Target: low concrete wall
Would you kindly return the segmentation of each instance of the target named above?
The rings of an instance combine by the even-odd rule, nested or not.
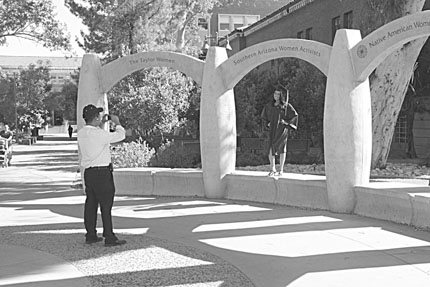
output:
[[[374,182],[363,186],[359,186],[355,187],[356,203],[354,213],[360,215],[405,224],[412,225],[421,228],[430,228],[430,188],[426,186],[420,186],[408,183],[394,182]]]
[[[427,192],[423,193],[409,193],[411,197],[413,212],[414,210],[414,215],[410,224],[416,227],[426,229],[430,229],[430,193],[427,189]]]
[[[284,174],[283,177],[268,177],[266,172],[235,171],[235,172],[227,176],[227,193],[226,198],[229,199],[243,200],[255,202],[270,203],[304,208],[321,209],[328,210],[328,204],[325,176],[308,175],[288,173]]]
[[[380,182],[376,183],[371,183],[365,186],[359,186],[355,187],[356,203],[354,210],[355,214],[381,219],[392,221],[405,224],[410,224],[413,214],[412,205],[407,192],[403,191],[403,189],[397,187],[402,183],[386,182]]]
[[[123,168],[114,170],[114,177],[116,192],[117,195],[131,195],[144,196],[149,195],[154,196],[195,196],[204,197],[203,175],[201,170],[185,169],[155,168]]]
[[[275,204],[304,208],[324,210],[329,210],[325,176],[286,173],[281,177],[268,177],[267,172],[247,171],[235,171],[226,176],[226,199]],[[410,225],[425,229],[430,229],[430,187],[398,182],[372,182],[365,185],[354,187],[355,203],[353,213],[358,215]],[[142,168],[124,168],[114,170],[114,176],[117,195],[204,197],[203,172],[197,169]]]
[[[194,197],[192,196],[204,197],[203,174],[201,170],[184,169],[184,170],[175,169],[175,170],[170,169],[168,170],[159,170],[153,173],[154,187],[154,191],[153,195],[164,196],[179,196]]]
[[[268,177],[266,172],[236,171],[226,176],[227,186],[226,199],[238,200],[285,205],[297,207],[328,210],[326,185],[324,176],[307,175],[297,174],[286,174],[282,177]],[[151,168],[123,168],[114,170],[114,178],[117,195],[156,196],[169,196],[204,197],[203,175],[201,170],[187,169]]]
[[[153,195],[154,191],[153,175],[154,171],[153,169],[145,168],[124,168],[120,169],[115,169],[113,174],[114,178],[116,193],[118,195],[139,195],[137,196]]]

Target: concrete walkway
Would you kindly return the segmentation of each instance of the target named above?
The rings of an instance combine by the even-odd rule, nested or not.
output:
[[[82,190],[71,188],[77,176],[77,152],[76,141],[67,139],[65,134],[46,135],[44,140],[32,146],[15,145],[11,167],[0,169],[0,286],[243,286],[430,286],[430,233],[413,229],[407,226],[357,216],[240,201],[208,200],[201,198],[135,197],[117,196],[113,210],[115,230],[119,237],[128,241],[127,245],[109,248],[100,243],[84,245],[83,210],[84,195]]]

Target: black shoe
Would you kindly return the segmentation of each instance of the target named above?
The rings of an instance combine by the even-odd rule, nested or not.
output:
[[[87,238],[85,241],[86,244],[91,244],[102,241],[104,239],[100,237],[96,237],[94,238]]]
[[[110,241],[106,242],[105,240],[105,246],[115,246],[122,245],[126,243],[126,240],[120,240],[118,239],[114,241]]]

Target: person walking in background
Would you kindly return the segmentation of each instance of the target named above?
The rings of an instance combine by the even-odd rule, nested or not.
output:
[[[11,147],[12,143],[13,133],[9,130],[9,126],[8,125],[1,122],[0,123],[0,162],[2,166],[6,167],[10,166],[10,163],[12,159],[12,149]]]
[[[270,171],[268,176],[272,176],[277,175],[282,176],[286,157],[286,150],[289,131],[297,129],[298,118],[298,114],[294,108],[289,102],[289,92],[286,88],[279,84],[275,88],[273,95],[273,99],[264,107],[261,115],[263,123],[268,129],[268,149],[267,151],[270,164]],[[280,168],[278,172],[276,171],[275,164],[275,155],[279,155]]]
[[[73,131],[73,127],[69,124],[68,130],[69,138],[70,140],[72,137]]]
[[[113,231],[112,217],[111,212],[114,200],[115,188],[113,178],[113,167],[111,162],[110,147],[110,143],[119,142],[125,138],[125,130],[121,125],[118,117],[114,115],[101,115],[103,108],[98,108],[91,104],[84,107],[83,112],[83,117],[86,123],[84,127],[78,131],[77,136],[81,159],[81,168],[84,169],[84,179],[86,198],[84,210],[84,223],[86,230],[86,243],[90,244],[104,240],[97,236],[96,223],[97,225],[97,214],[98,206],[100,205],[103,228],[103,236],[105,239],[105,246],[113,246],[125,244],[126,240],[119,240],[116,236]],[[112,132],[107,131],[102,128],[110,119],[115,126],[115,130]]]
[[[0,137],[4,138],[6,140],[11,142],[13,137],[13,134],[10,130],[8,125],[6,124],[0,123]]]
[[[44,124],[45,134],[48,134],[49,129],[49,125],[48,122],[45,122]]]

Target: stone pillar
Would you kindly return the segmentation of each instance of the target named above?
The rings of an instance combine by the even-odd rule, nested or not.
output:
[[[204,68],[200,109],[200,137],[201,155],[205,192],[206,198],[224,198],[226,189],[225,176],[235,170],[236,152],[236,116],[233,89],[227,90],[220,74],[220,69],[216,69],[228,58],[225,48],[217,47],[210,47],[208,51]]]
[[[94,54],[85,54],[83,58],[80,72],[78,92],[77,105],[77,122],[78,130],[82,128],[86,123],[82,117],[82,112],[84,107],[89,104],[93,104],[98,107],[103,107],[106,113],[108,110],[108,106],[107,97],[105,93],[102,89],[101,80],[101,64],[100,60],[98,56]]]
[[[371,157],[372,134],[371,113],[371,103],[369,81],[357,82],[350,53],[350,49],[361,40],[360,30],[342,30],[337,31],[334,41],[327,80],[324,119],[324,136],[325,164],[329,207],[332,212],[351,213],[355,205],[354,186],[369,183]]]
[[[102,89],[101,80],[101,64],[100,60],[98,56],[94,54],[85,54],[83,58],[80,73],[78,90],[77,107],[77,127],[78,131],[86,124],[82,116],[83,108],[89,104],[93,104],[98,107],[103,107],[106,112],[108,111],[108,104],[106,95]],[[80,169],[81,177],[83,186],[85,186],[84,177],[84,170]],[[78,149],[79,161],[79,166],[81,166],[81,155]]]

